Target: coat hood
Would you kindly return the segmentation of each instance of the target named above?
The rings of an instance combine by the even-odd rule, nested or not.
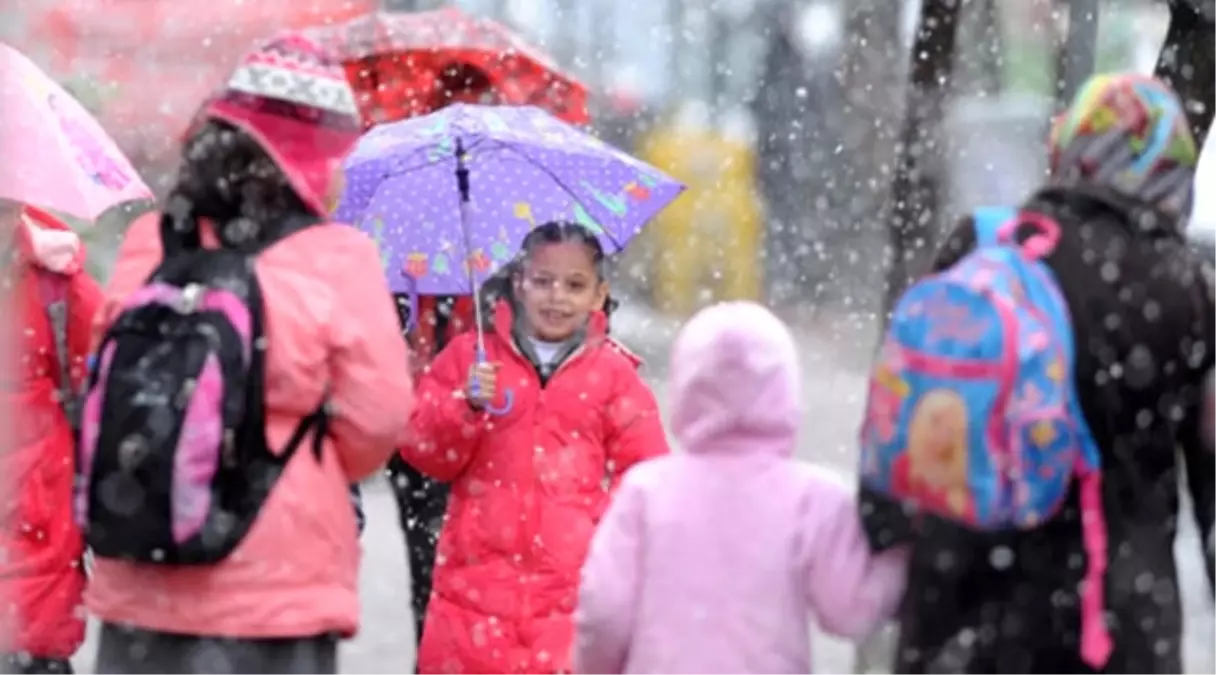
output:
[[[730,302],[716,305],[701,311],[683,327],[673,347],[669,392],[672,428],[676,437],[685,450],[693,453],[729,450],[766,451],[789,455],[793,452],[800,413],[800,370],[793,338],[784,323],[764,307],[748,302]]]
[[[14,243],[15,249],[21,260],[51,272],[70,275],[83,269],[85,257],[84,249],[78,236],[69,226],[45,211],[27,206],[21,209],[14,235]]]

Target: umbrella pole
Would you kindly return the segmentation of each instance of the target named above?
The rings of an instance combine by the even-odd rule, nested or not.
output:
[[[469,172],[465,162],[466,157],[461,138],[456,138],[456,175],[460,200],[459,205],[462,231],[466,254],[466,265],[473,298],[477,341],[475,359],[478,366],[487,362],[484,336],[483,313],[480,298],[480,290],[476,283],[475,272],[472,265],[472,242],[469,213],[470,198],[469,179]],[[486,403],[484,410],[494,415],[505,415],[513,408],[513,392],[509,387],[501,391],[504,402],[501,407],[495,407]],[[478,380],[472,379],[471,386],[473,396],[479,396]]]
[[[469,177],[469,172],[465,162],[466,154],[464,150],[462,140],[457,137],[455,150],[456,162],[456,168],[455,172],[459,191],[459,203],[461,226],[466,257],[464,263],[467,271],[474,304],[474,312],[477,336],[478,362],[484,361],[485,357],[484,335],[482,311],[479,294],[479,289],[476,283],[475,273],[471,260],[473,251],[472,246],[469,217],[470,194]]]

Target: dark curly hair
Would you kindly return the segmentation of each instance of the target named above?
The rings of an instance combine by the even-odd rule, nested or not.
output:
[[[171,219],[174,230],[184,237],[197,236],[199,218],[206,218],[215,225],[217,236],[223,246],[234,248],[255,247],[276,237],[274,227],[291,214],[309,214],[309,209],[298,195],[279,166],[253,138],[235,126],[219,120],[207,119],[198,124],[185,143],[176,182],[167,198],[163,217]]]

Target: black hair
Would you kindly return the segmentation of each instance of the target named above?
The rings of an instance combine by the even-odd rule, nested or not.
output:
[[[288,216],[310,212],[280,167],[252,137],[231,124],[216,119],[204,119],[198,124],[185,143],[176,183],[168,195],[164,217],[171,219],[177,234],[190,237],[197,233],[197,220],[204,217],[214,223],[217,236],[223,246],[233,248],[257,246],[275,238],[274,228]]]
[[[506,264],[479,286],[478,297],[482,311],[482,324],[484,329],[490,329],[493,325],[494,308],[500,300],[505,300],[515,307],[516,301],[514,289],[514,282],[520,271],[520,263],[518,257]]]
[[[480,292],[484,308],[492,308],[499,298],[515,302],[514,284],[522,273],[525,264],[539,247],[552,244],[569,243],[581,243],[590,253],[598,282],[607,281],[607,255],[599,239],[589,228],[573,221],[548,221],[532,229],[525,237],[515,258],[482,284]],[[619,306],[619,302],[609,294],[605,298],[604,305],[600,308],[609,319],[615,309]],[[487,311],[486,316],[492,315]]]
[[[607,257],[602,245],[597,236],[587,227],[578,223],[569,221],[548,221],[534,228],[525,236],[520,248],[520,261],[529,259],[536,249],[544,245],[566,243],[580,243],[586,247],[591,256],[598,280],[603,281],[607,279]]]

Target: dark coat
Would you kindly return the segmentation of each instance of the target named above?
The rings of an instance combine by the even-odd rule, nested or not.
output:
[[[1049,189],[1034,196],[1023,207],[1053,216],[1061,225],[1062,239],[1048,259],[1072,313],[1077,349],[1075,379],[1081,406],[1102,453],[1104,506],[1111,540],[1105,599],[1115,649],[1105,673],[1181,673],[1182,620],[1173,545],[1179,513],[1179,482],[1184,463],[1200,532],[1206,537],[1213,527],[1216,456],[1204,450],[1199,438],[1200,385],[1216,354],[1211,270],[1164,216],[1105,195]],[[901,634],[894,672],[1043,673],[1093,672],[1079,660],[1078,585],[1085,569],[1075,484],[1063,510],[1041,528],[1024,532],[981,534],[928,517],[917,521],[916,531],[899,506],[863,490],[861,511],[873,544],[881,548],[903,541],[915,541],[907,594],[900,612]],[[951,265],[976,245],[970,217],[951,234],[935,262],[939,270]]]

